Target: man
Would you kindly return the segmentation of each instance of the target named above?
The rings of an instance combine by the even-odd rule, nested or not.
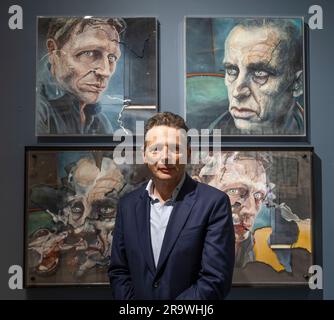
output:
[[[190,149],[186,142],[188,128],[180,116],[167,112],[157,114],[146,122],[145,131],[144,160],[152,174],[152,178],[147,184],[123,197],[119,203],[113,240],[109,273],[113,299],[223,299],[230,290],[234,262],[234,233],[229,199],[226,194],[216,189],[193,180],[185,172],[186,161],[190,156]]]
[[[48,62],[40,67],[37,88],[37,135],[60,134],[112,134],[112,127],[108,119],[101,111],[101,106],[97,103],[108,86],[108,82],[116,70],[116,66],[121,54],[119,46],[119,34],[125,26],[121,19],[101,18],[51,18],[47,38]]]
[[[275,196],[272,190],[275,185],[269,181],[267,172],[272,162],[270,155],[264,152],[227,152],[215,154],[200,171],[199,176],[201,180],[225,192],[230,197],[236,240],[236,267],[244,267],[250,262],[259,261],[271,266],[274,270],[292,272],[291,248],[303,248],[311,253],[310,220],[301,220],[284,204],[278,205],[274,203]]]
[[[225,84],[227,88],[229,103],[228,111],[219,116],[210,126],[211,130],[217,128],[222,129],[223,133],[235,135],[243,134],[262,135],[304,135],[304,110],[295,99],[303,95],[303,57],[301,32],[293,23],[286,19],[273,19],[263,18],[261,19],[248,19],[234,27],[230,32],[225,42],[225,53],[223,63],[225,71]]]

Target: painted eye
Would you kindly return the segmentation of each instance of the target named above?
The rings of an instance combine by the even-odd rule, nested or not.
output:
[[[239,189],[235,188],[227,190],[227,194],[232,196],[236,196],[240,195]]]
[[[264,199],[264,194],[261,192],[257,192],[255,193],[254,194],[254,199],[260,201]]]
[[[238,70],[235,68],[227,68],[226,71],[229,76],[233,76],[234,77],[238,75]]]
[[[225,192],[230,196],[232,196],[242,198],[248,197],[249,193],[248,189],[241,187],[234,187],[236,188],[231,188],[226,190]]]
[[[72,207],[71,209],[72,213],[81,213],[82,212],[82,208],[80,207]]]
[[[110,207],[102,207],[101,209],[100,207],[100,212],[103,214],[110,214],[112,212],[112,208]]]
[[[269,75],[269,73],[265,71],[255,71],[254,74],[256,77],[260,77],[260,78],[264,77],[268,77]]]
[[[108,57],[109,62],[112,63],[116,62],[118,58],[116,58],[118,57],[113,54],[110,54]]]
[[[94,52],[92,51],[85,51],[81,53],[82,56],[89,57],[93,57],[94,56]]]
[[[253,76],[253,81],[261,85],[265,84],[268,81],[269,77],[270,74],[268,72],[261,70],[256,70],[258,71],[254,71]]]

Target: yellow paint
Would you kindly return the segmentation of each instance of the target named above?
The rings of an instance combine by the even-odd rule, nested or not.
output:
[[[257,229],[254,234],[254,241],[255,239],[254,250],[255,260],[269,265],[278,272],[284,270],[284,266],[280,263],[276,255],[273,250],[269,247],[268,242],[269,237],[273,230],[269,227]],[[295,248],[301,248],[305,249],[309,252],[311,252],[310,223],[310,219],[298,221],[299,233],[298,237],[297,242],[292,245],[292,249]]]

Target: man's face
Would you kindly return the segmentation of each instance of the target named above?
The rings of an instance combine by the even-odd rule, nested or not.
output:
[[[266,172],[261,162],[255,159],[239,159],[233,160],[230,157],[222,170],[223,175],[216,175],[209,184],[225,192],[230,198],[236,235],[236,240],[243,240],[249,233],[254,223],[256,217],[259,211],[266,194]]]
[[[120,57],[119,38],[118,34],[115,28],[107,24],[87,25],[82,32],[78,32],[80,29],[80,25],[75,27],[69,39],[62,48],[58,48],[52,39],[48,39],[49,58],[52,74],[63,88],[78,98],[81,103],[86,104],[92,104],[97,102],[101,94],[106,90],[110,78],[115,71],[117,61]]]
[[[257,132],[259,133],[272,130],[275,122],[278,123],[287,115],[288,111],[293,106],[293,85],[296,75],[291,60],[291,50],[289,44],[289,39],[287,35],[278,29],[271,26],[247,28],[236,26],[230,33],[225,43],[225,51],[224,64],[226,72],[225,77],[225,83],[227,87],[229,100],[229,111],[234,119],[236,127],[241,130]]]
[[[144,161],[153,175],[153,177],[159,180],[170,181],[178,181],[182,176],[185,171],[185,166],[190,153],[190,151],[187,147],[187,142],[186,131],[166,126],[156,126],[148,130],[145,139]]]
[[[114,218],[116,214],[117,201],[119,196],[118,192],[124,187],[125,183],[124,176],[111,158],[103,157],[100,170],[96,165],[95,160],[88,158],[83,158],[79,160],[71,173],[72,181],[76,194],[68,197],[66,206],[63,213],[68,216],[69,224],[75,227],[82,226],[85,222],[86,218],[95,219],[102,219],[102,220]]]

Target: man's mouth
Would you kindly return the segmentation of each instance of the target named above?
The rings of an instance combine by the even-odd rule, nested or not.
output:
[[[249,232],[249,228],[248,228],[242,223],[238,224],[234,224],[234,229],[236,234],[241,235],[247,232],[248,230]]]
[[[89,90],[87,91],[99,93],[105,90],[106,86],[98,83],[87,83],[89,84],[85,84],[89,87]]]
[[[169,173],[175,168],[173,167],[158,167],[158,170],[162,172],[163,173]]]
[[[234,118],[246,119],[251,118],[255,116],[257,116],[257,114],[254,110],[247,108],[242,108],[232,107],[230,110],[230,111]]]

